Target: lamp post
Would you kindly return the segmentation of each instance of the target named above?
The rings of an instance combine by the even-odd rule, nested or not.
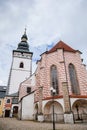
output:
[[[79,121],[80,119],[79,115],[79,111],[78,107],[79,107],[76,103],[76,107],[75,105],[77,111],[78,119]]]
[[[56,92],[56,91],[52,86],[51,88],[50,91],[51,89],[51,94],[53,97],[53,107],[52,105],[53,109],[53,114],[52,112],[53,116],[53,130],[55,130],[55,122],[54,109],[54,96]]]

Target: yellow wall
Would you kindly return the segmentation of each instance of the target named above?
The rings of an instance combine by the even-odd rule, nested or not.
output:
[[[4,116],[3,115],[4,105],[4,99],[2,98],[0,98],[0,103],[1,101],[0,108],[0,117]]]

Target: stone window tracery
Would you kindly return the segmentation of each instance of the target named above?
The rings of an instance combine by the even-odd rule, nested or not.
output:
[[[58,83],[57,71],[57,67],[54,65],[52,65],[51,68],[51,73],[50,71],[51,75],[51,87],[52,87],[56,90],[56,94],[59,94]]]
[[[70,63],[69,66],[69,73],[71,84],[72,93],[75,94],[79,94],[80,93],[79,88],[79,86],[76,72],[74,65]]]

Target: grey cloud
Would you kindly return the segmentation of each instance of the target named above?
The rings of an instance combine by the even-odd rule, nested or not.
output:
[[[12,49],[16,49],[17,48],[17,44],[20,42],[22,34],[24,33],[24,29],[26,25],[27,27],[27,32],[29,45],[32,46],[32,51],[35,51],[35,47],[42,46],[40,49],[41,49],[41,53],[46,49],[46,45],[50,45],[52,43],[56,44],[59,40],[62,40],[75,49],[77,49],[83,52],[82,58],[83,56],[84,60],[84,61],[87,65],[86,54],[87,56],[87,35],[86,37],[87,31],[87,7],[86,9],[87,1],[85,0],[75,0],[77,1],[71,0],[22,0],[21,2],[18,0],[0,0],[0,43],[1,47],[0,48],[0,52],[4,52],[0,54],[0,60],[5,66],[5,64],[9,64],[9,66],[5,69],[9,70],[8,69],[11,63],[11,59]],[[35,57],[35,61],[39,55],[37,51],[37,57]],[[0,69],[3,73],[3,69],[0,65]],[[4,72],[4,73],[8,75],[8,71]],[[2,76],[0,74],[0,81]]]

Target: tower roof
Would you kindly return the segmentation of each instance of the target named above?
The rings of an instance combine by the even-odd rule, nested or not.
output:
[[[26,33],[26,27],[23,35],[22,34],[21,41],[18,45],[18,46],[17,50],[24,51],[29,51],[29,46],[27,42],[28,39]]]
[[[75,53],[77,50],[75,50],[62,41],[59,41],[54,47],[47,52],[47,54],[50,53],[54,52],[58,49],[63,49],[64,51],[73,52]]]
[[[21,38],[21,41],[23,41],[27,42],[28,39],[26,33],[26,27],[23,35]]]

